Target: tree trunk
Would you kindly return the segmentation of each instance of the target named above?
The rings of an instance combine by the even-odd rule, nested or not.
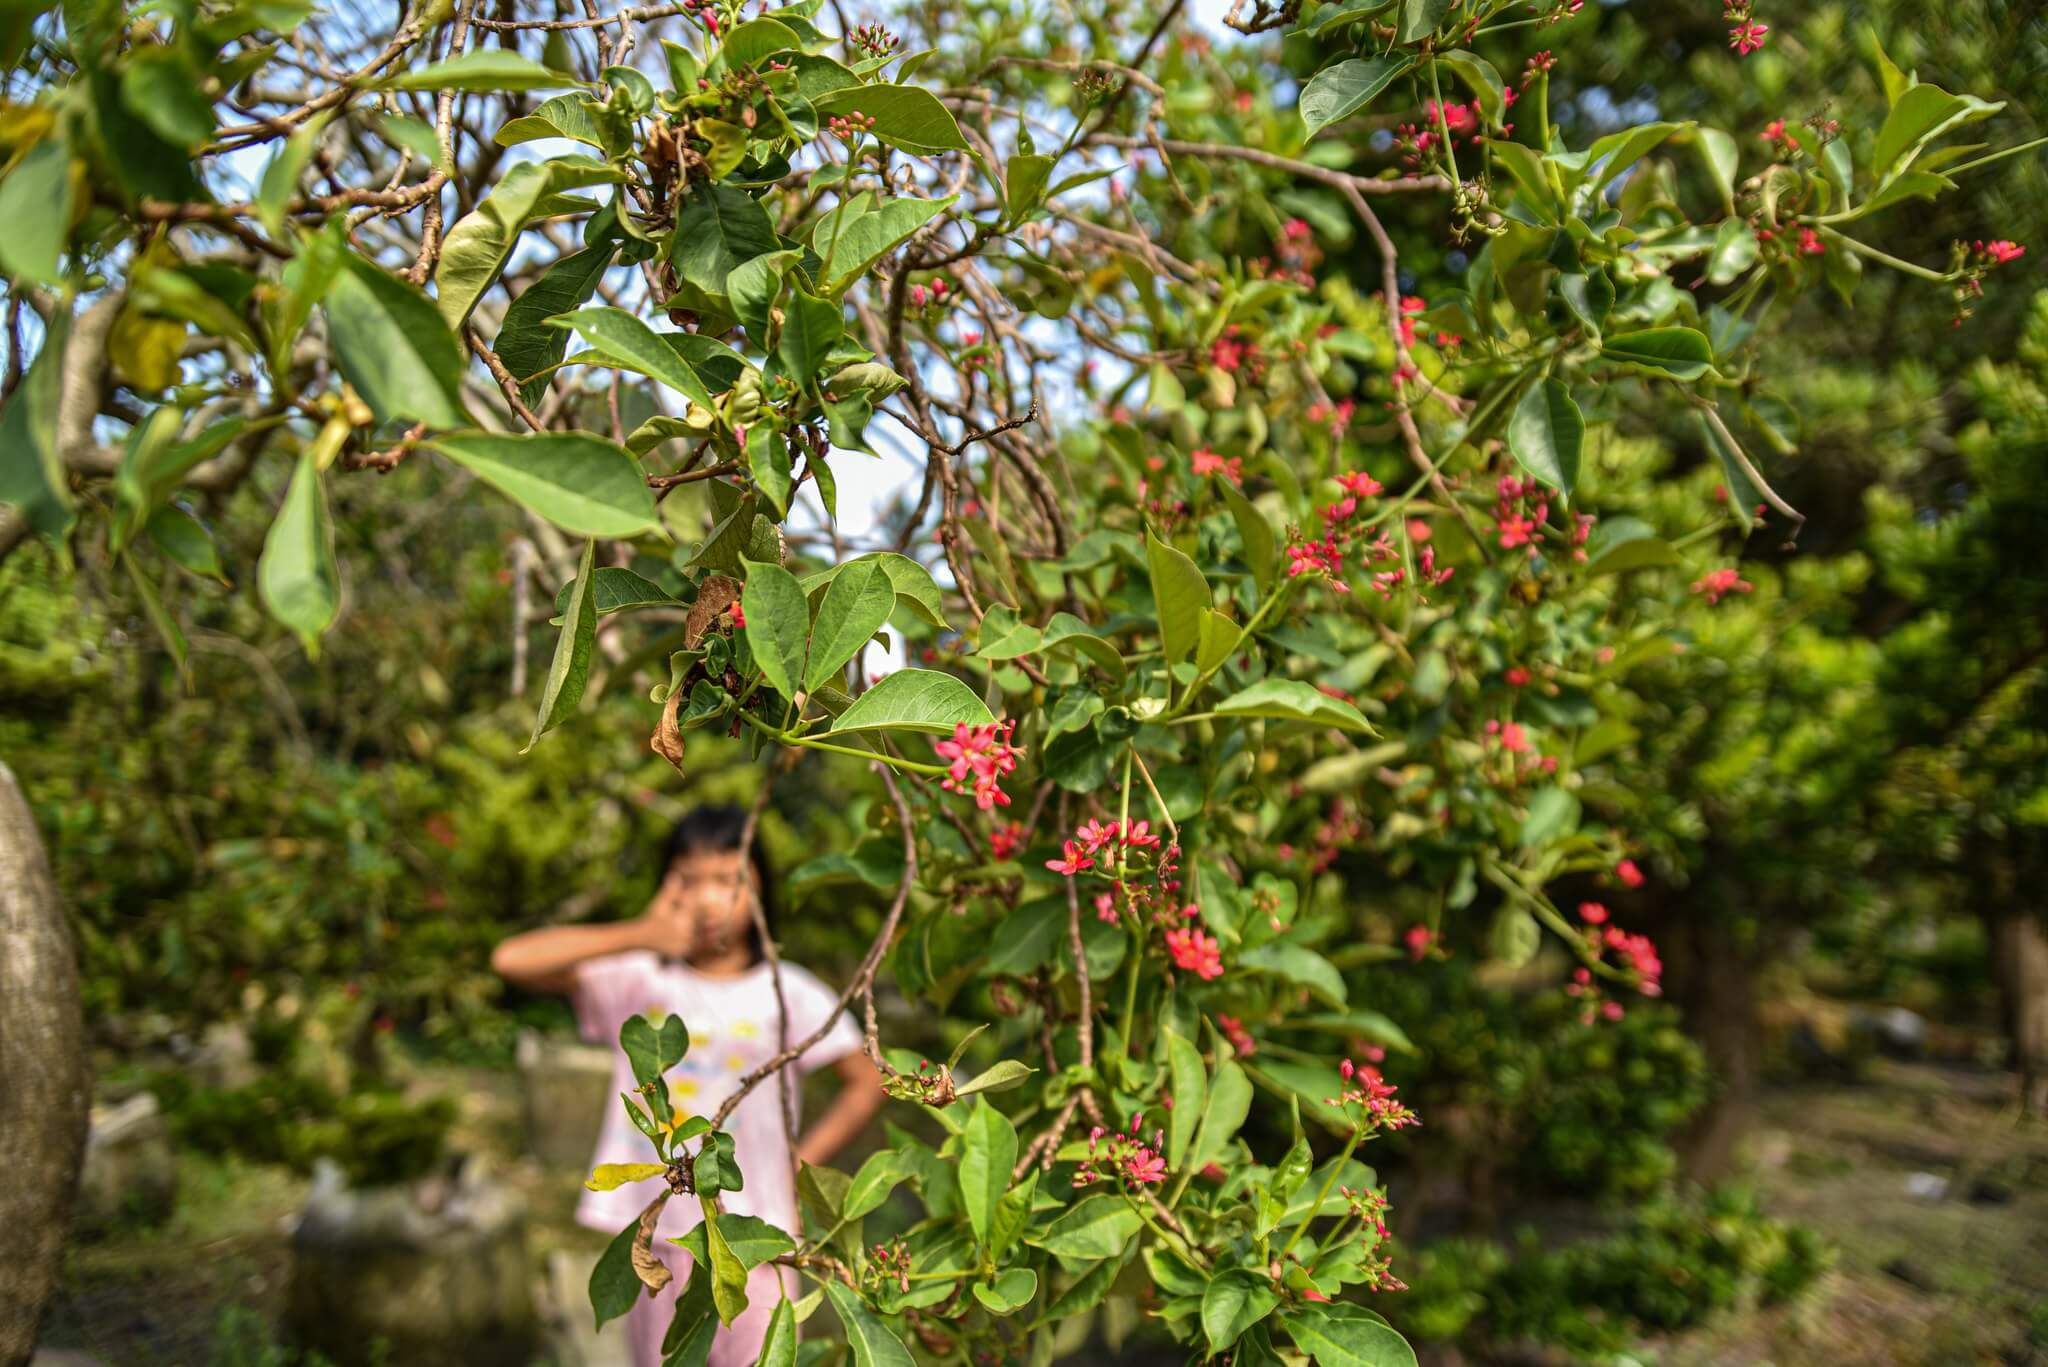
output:
[[[1760,1068],[1755,966],[1725,917],[1701,906],[1668,922],[1659,943],[1667,969],[1663,982],[1667,993],[1684,1013],[1688,1030],[1703,1049],[1716,1088],[1712,1097],[1675,1141],[1686,1176],[1707,1183],[1726,1174],[1738,1143],[1753,1122]]]
[[[2004,907],[1994,911],[1991,920],[1993,968],[2002,998],[2013,1067],[2019,1075],[2020,1099],[2024,1114],[2037,1118],[2048,1117],[2048,920],[2029,910]]]
[[[0,1367],[21,1367],[29,1361],[54,1284],[86,1138],[90,1095],[74,949],[46,856],[28,808],[10,769],[0,762],[0,1174],[0,1341]]]

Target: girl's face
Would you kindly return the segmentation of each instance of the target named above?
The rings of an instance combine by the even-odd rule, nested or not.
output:
[[[656,897],[665,913],[685,919],[694,927],[692,957],[721,956],[747,944],[752,928],[752,902],[759,892],[751,864],[736,850],[713,850],[690,851],[674,860]]]

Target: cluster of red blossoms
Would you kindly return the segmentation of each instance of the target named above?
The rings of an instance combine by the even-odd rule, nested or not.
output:
[[[1313,288],[1316,282],[1315,269],[1324,260],[1324,254],[1315,240],[1311,226],[1304,219],[1292,218],[1283,225],[1276,247],[1277,260],[1270,258],[1257,258],[1250,263],[1249,271],[1256,278],[1273,278]]]
[[[1144,1115],[1140,1112],[1133,1115],[1127,1132],[1112,1133],[1099,1126],[1090,1130],[1089,1155],[1078,1166],[1071,1182],[1078,1188],[1119,1176],[1134,1185],[1143,1186],[1161,1184],[1167,1175],[1167,1164],[1162,1152],[1165,1138],[1163,1133],[1155,1131],[1150,1144],[1145,1143],[1140,1133]]]
[[[1190,459],[1193,472],[1196,476],[1220,475],[1234,485],[1243,487],[1242,456],[1225,457],[1205,448],[1200,448],[1191,453]]]
[[[1546,532],[1549,509],[1548,493],[1538,481],[1502,476],[1498,483],[1495,517],[1499,545],[1505,550],[1525,548],[1532,559],[1541,553],[1539,539]],[[1581,561],[1586,558],[1584,547],[1590,535],[1594,519],[1589,515],[1574,513],[1568,535],[1573,558]]]
[[[1395,1130],[1420,1124],[1420,1119],[1405,1105],[1393,1099],[1397,1087],[1386,1082],[1377,1068],[1369,1064],[1358,1065],[1345,1058],[1338,1067],[1342,1088],[1337,1096],[1325,1098],[1326,1104],[1346,1108],[1356,1106],[1360,1109],[1354,1123],[1370,1137],[1370,1132]]]
[[[1717,605],[1722,597],[1731,593],[1746,594],[1753,591],[1753,584],[1740,578],[1738,571],[1732,567],[1724,567],[1709,572],[1691,585],[1691,591],[1705,597],[1709,605]]]
[[[1009,806],[1010,798],[999,787],[1002,778],[1016,770],[1018,750],[1010,744],[1014,720],[974,727],[957,723],[952,738],[935,742],[934,747],[939,757],[950,762],[948,774],[940,783],[946,791],[966,792],[971,788],[978,808],[985,811],[997,806]]]
[[[1230,1042],[1237,1057],[1248,1057],[1256,1052],[1256,1041],[1246,1028],[1240,1018],[1219,1013],[1215,1018],[1215,1023]]]
[[[1197,928],[1184,927],[1166,932],[1165,941],[1170,956],[1177,968],[1189,972],[1206,981],[1223,976],[1220,941]],[[1198,908],[1190,903],[1184,914],[1191,917],[1197,913]]]
[[[885,1244],[878,1243],[868,1249],[862,1278],[869,1290],[879,1290],[885,1283],[894,1282],[900,1292],[907,1293],[910,1285],[909,1277],[912,1266],[911,1256],[902,1237],[898,1236]]]
[[[1243,370],[1254,383],[1262,376],[1263,366],[1251,343],[1243,339],[1241,326],[1232,323],[1211,343],[1209,361],[1219,369],[1234,373]]]
[[[1338,592],[1348,593],[1352,590],[1344,578],[1345,560],[1352,538],[1351,523],[1359,511],[1361,501],[1383,493],[1383,486],[1366,472],[1354,471],[1335,478],[1345,495],[1324,508],[1325,534],[1319,539],[1305,538],[1298,527],[1289,529],[1287,576],[1321,575]],[[1434,547],[1425,546],[1418,557],[1416,579],[1423,589],[1440,585],[1452,578],[1454,567],[1438,567]],[[1367,566],[1398,561],[1400,552],[1384,532],[1363,546],[1362,561]],[[1386,599],[1408,578],[1406,567],[1394,565],[1372,574],[1372,585]]]
[[[2009,263],[2024,255],[2027,249],[2016,241],[2001,239],[1987,241],[1979,240],[1967,245],[1961,242],[1955,243],[1952,270],[1962,274],[1954,289],[1957,309],[1951,325],[1959,328],[1963,320],[1972,314],[1974,301],[1983,297],[1983,280],[1992,270]]]
[[[1063,841],[1063,857],[1046,861],[1046,867],[1070,877],[1096,866],[1095,856],[1107,847],[1118,847],[1124,850],[1157,848],[1161,844],[1159,837],[1151,832],[1148,820],[1132,821],[1127,830],[1120,821],[1104,822],[1091,818],[1076,829],[1074,836]]]
[[[1771,27],[1755,19],[1752,0],[1725,0],[1723,19],[1730,24],[1730,46],[1739,56],[1746,56],[1765,45]]]
[[[1578,908],[1579,917],[1586,923],[1586,943],[1595,959],[1604,958],[1610,950],[1619,964],[1636,976],[1636,988],[1642,995],[1653,997],[1661,995],[1661,959],[1653,942],[1647,936],[1626,932],[1610,923],[1611,913],[1602,903],[1584,902]],[[1565,989],[1569,995],[1588,999],[1582,1018],[1589,1025],[1596,1013],[1608,1021],[1618,1021],[1624,1014],[1624,1007],[1614,999],[1600,1000],[1600,992],[1589,967],[1574,969],[1573,980]],[[1623,860],[1625,866],[1633,870],[1633,864]]]

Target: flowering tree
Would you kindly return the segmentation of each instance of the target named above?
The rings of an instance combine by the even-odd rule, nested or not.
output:
[[[1403,1032],[1348,991],[1346,965],[1434,953],[1465,928],[1512,962],[1561,946],[1589,1023],[1660,987],[1658,949],[1592,896],[1553,900],[1554,883],[1637,883],[1610,759],[1632,734],[1628,670],[1672,649],[1670,586],[1710,607],[1753,586],[1713,549],[1757,522],[1800,523],[1751,454],[1786,449],[1791,425],[1763,385],[1770,317],[1799,294],[1887,268],[1955,292],[1958,319],[2018,245],[1973,241],[1936,266],[1895,258],[1867,239],[1897,212],[1994,160],[1952,139],[1998,109],[1881,64],[1885,109],[1744,132],[1653,120],[1574,146],[1551,118],[1547,30],[1579,9],[1425,0],[1234,6],[1229,27],[1327,57],[1282,109],[1270,43],[1217,51],[1171,8],[1054,22],[1007,11],[923,18],[911,39],[806,2],[756,16],[718,0],[539,18],[462,0],[410,10],[394,30],[280,0],[153,9],[83,0],[14,22],[0,238],[12,331],[0,471],[10,548],[31,530],[90,567],[119,564],[180,664],[186,644],[165,575],[224,570],[189,493],[229,494],[260,466],[292,466],[253,579],[263,605],[314,652],[343,606],[326,500],[334,481],[444,461],[525,510],[560,627],[528,743],[573,723],[597,662],[650,675],[652,748],[681,769],[694,729],[748,736],[771,776],[830,755],[872,766],[880,818],[832,867],[889,897],[885,922],[846,989],[890,1094],[942,1128],[938,1147],[907,1139],[850,1175],[806,1167],[803,1237],[721,1212],[718,1197],[782,1155],[736,1153],[718,1112],[679,1112],[662,1077],[688,1046],[682,1022],[627,1025],[650,1163],[592,1174],[596,1185],[651,1178],[704,1211],[670,1360],[699,1361],[763,1260],[793,1265],[818,1289],[777,1307],[763,1360],[793,1362],[799,1321],[829,1298],[861,1363],[1049,1352],[1053,1326],[1149,1284],[1148,1310],[1194,1356],[1373,1364],[1413,1360],[1398,1334],[1346,1292],[1398,1289],[1368,1142],[1418,1121],[1372,1064]],[[1729,492],[1680,537],[1590,509],[1632,480],[1630,423],[1674,409],[1691,414]],[[874,1003],[884,973],[906,996],[986,1021],[942,1066],[886,1047]],[[880,448],[913,452],[918,477],[876,529],[851,537],[838,526],[839,481]],[[1412,293],[1383,211],[1416,206],[1468,256],[1461,286]],[[647,1217],[622,1231],[591,1285],[602,1318],[660,1278]],[[863,1240],[863,1219],[907,1182],[929,1217],[888,1244]],[[1769,44],[1769,25],[1743,3],[1727,14],[1737,55]],[[789,1038],[742,1086],[780,1085],[808,1041]],[[1369,251],[1368,289],[1321,267],[1355,240]],[[871,644],[911,643],[915,666],[871,673]],[[1391,909],[1406,946],[1358,942]]]

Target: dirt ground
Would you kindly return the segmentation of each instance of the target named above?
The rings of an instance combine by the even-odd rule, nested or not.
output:
[[[1769,1092],[1747,1149],[1750,1174],[1771,1214],[1812,1226],[1835,1247],[1836,1263],[1814,1292],[1788,1307],[1726,1317],[1703,1330],[1639,1346],[1626,1360],[1647,1367],[2011,1364],[2048,1367],[2048,1127],[2023,1125],[2005,1100],[2002,1075],[1943,1066],[1881,1062],[1857,1084],[1809,1084]],[[44,1337],[49,1348],[81,1350],[111,1367],[285,1367],[294,1360],[276,1344],[273,1328],[289,1275],[287,1220],[304,1194],[304,1181],[278,1170],[187,1155],[174,1217],[158,1230],[69,1249],[62,1293]],[[519,1155],[516,1089],[505,1074],[440,1069],[421,1080],[427,1088],[456,1091],[465,1099],[455,1141],[492,1161],[528,1202],[536,1277],[553,1249],[590,1253],[602,1241],[570,1223],[577,1174],[547,1171]]]

